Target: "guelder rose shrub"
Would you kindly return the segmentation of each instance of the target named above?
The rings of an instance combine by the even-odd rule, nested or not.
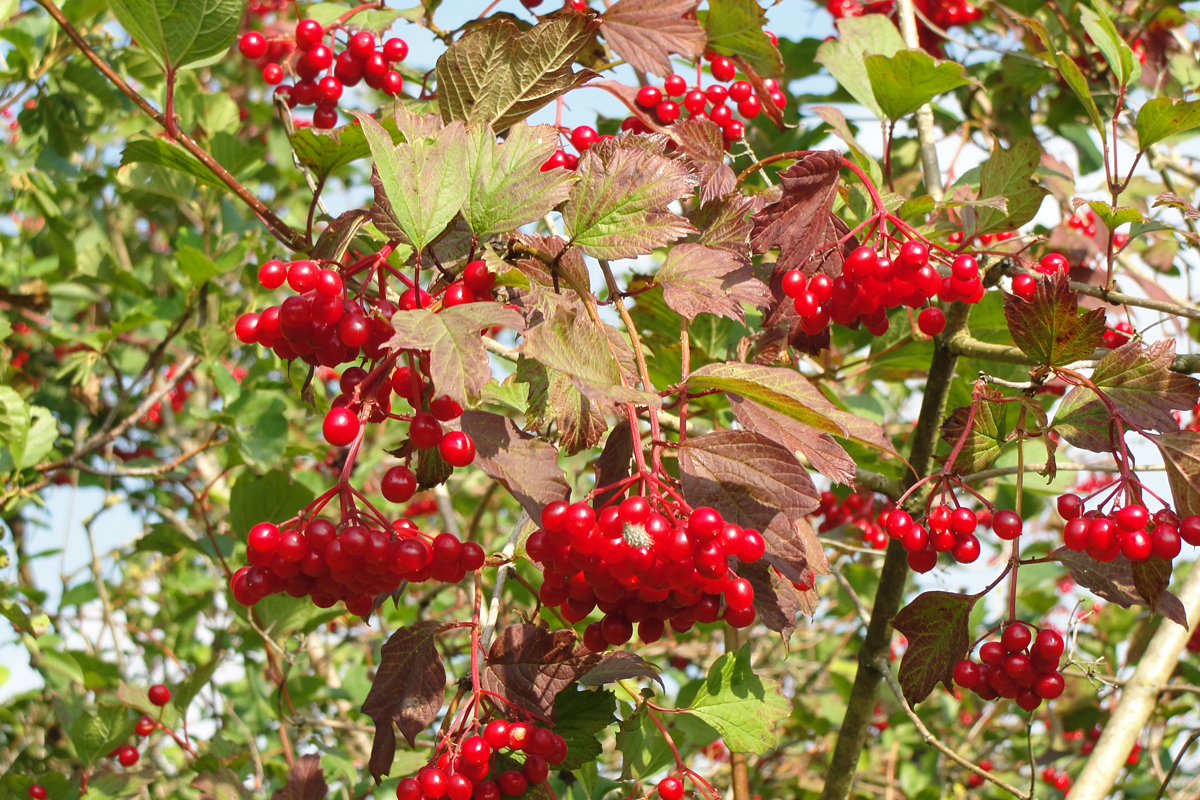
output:
[[[391,5],[218,0],[153,6],[25,0],[2,9],[0,113],[8,125],[0,246],[0,510],[5,538],[0,609],[9,626],[3,723],[3,797],[395,797],[405,800],[955,797],[1146,797],[1190,792],[1200,601],[1200,401],[1192,293],[1198,177],[1187,158],[1200,107],[1189,99],[1191,11],[1178,6],[884,1],[764,8],[753,0],[651,0]]]

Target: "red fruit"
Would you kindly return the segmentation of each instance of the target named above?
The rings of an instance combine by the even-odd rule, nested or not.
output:
[[[1010,540],[1017,538],[1021,533],[1023,524],[1020,516],[1013,511],[1009,510],[1003,510],[996,513],[992,525],[992,529],[1001,539]]]
[[[566,164],[566,155],[564,151],[560,149],[554,152],[540,167],[540,171],[543,172],[558,168],[565,168]]]
[[[633,630],[632,623],[624,616],[620,614],[606,614],[601,621],[601,633],[608,644],[615,646],[623,645],[632,638]]]
[[[32,784],[27,791],[28,797],[32,800],[45,800],[48,796],[47,790],[39,784]]]
[[[398,72],[394,70],[389,70],[382,77],[380,89],[387,95],[391,97],[397,96],[402,92],[403,86],[403,76]]]
[[[246,58],[250,60],[257,60],[267,54],[268,43],[265,37],[259,32],[251,31],[241,36],[238,44],[239,52]]]
[[[1037,709],[1041,703],[1041,698],[1033,691],[1029,689],[1024,689],[1017,694],[1016,701],[1018,706],[1027,712],[1031,712]]]
[[[715,106],[719,106],[725,102],[728,96],[728,92],[727,88],[719,84],[715,84],[708,87],[704,90],[707,100]]]
[[[396,503],[404,503],[411,499],[415,492],[417,483],[415,474],[406,466],[394,466],[385,473],[380,484],[380,491],[389,502]]]
[[[168,687],[162,684],[155,684],[150,687],[148,691],[148,698],[153,705],[160,706],[164,706],[171,700],[171,692]]]
[[[972,563],[977,560],[980,554],[980,545],[978,539],[972,534],[961,534],[951,552],[953,557],[960,563]]]
[[[510,726],[508,722],[504,720],[493,720],[484,727],[483,733],[483,737],[486,743],[494,750],[502,749],[508,746],[508,734]]]
[[[978,262],[973,257],[967,254],[962,254],[957,256],[952,264],[952,276],[962,281],[972,281],[979,276]]]
[[[1026,273],[1022,273],[1015,276],[1012,280],[1012,288],[1015,295],[1027,301],[1032,299],[1036,291],[1037,281],[1033,276]]]
[[[260,319],[260,315],[252,311],[241,316],[237,321],[235,327],[235,334],[240,342],[246,344],[254,344],[258,338],[258,327]]]
[[[655,106],[654,111],[655,115],[659,122],[665,125],[672,123],[678,119],[681,113],[680,107],[676,102],[669,100],[663,100]]]
[[[321,43],[324,33],[322,26],[314,20],[302,20],[297,25],[295,33],[295,39],[300,50],[306,51]]]
[[[980,674],[979,665],[968,659],[963,659],[956,664],[954,670],[954,682],[959,686],[963,688],[970,689],[974,687],[978,682]]]
[[[492,748],[482,736],[477,735],[469,737],[463,741],[460,753],[462,758],[469,763],[478,764],[486,763],[491,758]]]
[[[1122,530],[1120,536],[1120,549],[1122,554],[1133,563],[1142,563],[1149,560],[1152,554],[1152,548],[1150,536],[1145,530],[1138,530],[1134,531]]]
[[[476,786],[473,794],[473,800],[500,800],[502,795],[498,785],[495,781],[488,780],[481,783]]]
[[[1073,494],[1065,494],[1058,498],[1056,504],[1059,515],[1065,520],[1070,520],[1078,518],[1082,514],[1083,502],[1079,497]]]
[[[156,720],[146,715],[140,717],[135,726],[135,734],[140,737],[144,737],[149,736],[157,727]]]
[[[1001,639],[1002,647],[1009,653],[1018,653],[1024,651],[1029,645],[1033,637],[1028,628],[1024,625],[1020,623],[1015,622],[1008,625],[1004,630]]]
[[[662,99],[662,91],[656,87],[650,86],[644,86],[639,89],[636,96],[636,101],[638,105],[645,109],[651,109],[658,105]]]
[[[798,269],[794,269],[784,273],[781,284],[783,293],[788,297],[795,298],[805,291],[806,285],[806,279],[802,271]]]
[[[595,129],[590,126],[578,126],[571,132],[571,143],[580,153],[584,152],[599,140],[599,136]],[[483,263],[481,262],[471,262],[474,263]]]
[[[416,414],[410,423],[409,435],[414,447],[421,449],[431,449],[438,447],[443,437],[442,427],[431,414],[422,412]]]
[[[892,538],[901,538],[912,527],[913,523],[911,516],[905,511],[901,509],[894,509],[887,517],[885,523],[885,528],[888,534]]]
[[[903,269],[910,271],[914,271],[924,266],[928,263],[929,253],[928,249],[923,243],[916,241],[908,241],[901,248],[898,258],[899,266]]]
[[[443,436],[438,446],[441,457],[450,465],[456,467],[465,467],[474,461],[476,450],[474,442],[468,434],[460,431],[453,431]]]
[[[744,529],[742,545],[738,558],[744,563],[756,563],[765,553],[765,541],[761,534],[757,531],[752,529]]]
[[[132,767],[139,759],[139,752],[133,746],[123,746],[117,749],[117,758],[120,764],[125,767]]]
[[[1152,554],[1157,557],[1170,560],[1179,555],[1181,551],[1181,541],[1179,531],[1174,525],[1157,525],[1150,535]]]
[[[1058,671],[1047,675],[1043,675],[1039,677],[1034,685],[1034,691],[1039,698],[1050,700],[1059,697],[1063,692],[1065,688],[1065,679]]]
[[[1183,519],[1178,527],[1179,533],[1182,539],[1189,544],[1193,546],[1200,546],[1200,516],[1192,515]]]
[[[357,417],[345,407],[334,407],[326,414],[323,424],[323,435],[327,442],[336,447],[349,446],[359,434],[360,423]]]
[[[754,588],[746,578],[736,578],[728,583],[724,592],[725,600],[729,607],[739,611],[751,608],[754,598]]]
[[[976,530],[978,522],[977,518],[974,512],[969,509],[960,506],[952,511],[950,521],[950,528],[959,535],[972,533]]]
[[[547,779],[549,771],[549,767],[548,763],[544,757],[540,755],[529,755],[524,763],[522,772],[530,785],[540,785]],[[548,729],[539,729],[539,731],[545,731],[549,734]]]
[[[522,795],[528,787],[528,781],[524,775],[519,771],[515,770],[508,770],[500,773],[497,779],[497,783],[502,794],[510,797],[514,797]]]
[[[594,622],[585,627],[583,638],[584,647],[593,652],[603,652],[607,650],[609,645],[601,629],[601,623]]]
[[[335,109],[327,106],[321,106],[314,111],[312,119],[312,127],[318,129],[327,130],[336,126],[338,118],[337,113]]]
[[[1057,663],[1064,651],[1064,641],[1061,635],[1052,629],[1044,629],[1039,631],[1034,641],[1033,648],[1036,655],[1047,662]]]
[[[387,62],[391,63],[404,60],[408,53],[408,46],[405,40],[398,38],[393,38],[384,42],[382,53],[383,57]]]
[[[939,334],[944,330],[946,322],[945,315],[940,309],[931,307],[922,310],[918,316],[918,326],[921,332],[929,336],[935,336]]]
[[[447,783],[446,797],[450,800],[471,800],[474,791],[474,787],[471,780],[465,773],[465,768],[464,771],[448,776]]]
[[[901,538],[901,544],[908,553],[916,553],[925,550],[929,547],[929,536],[927,531],[922,527],[918,525],[911,525]]]
[[[1149,519],[1149,515],[1147,510],[1144,506],[1138,505],[1128,505],[1117,510],[1115,516],[1114,520],[1121,529],[1132,532],[1141,530],[1145,527]]]
[[[711,61],[711,72],[714,79],[718,81],[725,82],[731,81],[736,76],[736,70],[735,66],[731,60],[727,58],[718,56]]]
[[[745,135],[745,126],[739,121],[735,120],[731,120],[722,127],[722,135],[726,140],[733,141],[740,140]],[[740,103],[739,109],[742,107]]]
[[[982,662],[990,666],[998,666],[1004,660],[1005,652],[1003,645],[999,642],[989,641],[980,646],[979,654]]]
[[[372,33],[368,31],[359,31],[349,38],[348,50],[356,60],[364,60],[375,52],[375,39]]]
[[[683,95],[687,90],[687,83],[685,79],[678,75],[673,74],[666,77],[663,88],[669,95],[677,97]]]
[[[752,96],[753,90],[750,83],[742,79],[731,84],[728,88],[728,97],[736,103],[740,103]]]
[[[445,795],[448,785],[448,777],[444,771],[436,767],[421,770],[418,778],[423,797],[435,800]]]
[[[725,621],[733,628],[740,629],[748,627],[753,623],[756,615],[753,607],[742,610],[735,609],[731,607],[727,607],[722,616]]]
[[[1069,271],[1069,262],[1065,256],[1059,253],[1049,253],[1041,258],[1038,264],[1037,271],[1047,274],[1053,274],[1059,272],[1065,273]]]
[[[657,791],[661,800],[681,800],[684,793],[684,787],[682,781],[674,777],[667,777],[658,783],[657,787]]]
[[[269,289],[275,289],[282,285],[286,280],[288,271],[286,266],[281,262],[277,260],[269,260],[260,266],[258,272],[258,280],[263,287]]]
[[[743,117],[747,119],[753,119],[761,112],[761,102],[756,96],[752,96],[737,104],[738,113]]]
[[[908,553],[907,558],[907,563],[912,570],[918,573],[923,574],[932,570],[937,565],[937,552],[931,548]]]

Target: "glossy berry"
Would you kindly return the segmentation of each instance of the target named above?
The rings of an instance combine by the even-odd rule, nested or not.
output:
[[[1138,530],[1134,531],[1122,530],[1120,536],[1120,549],[1122,554],[1133,563],[1142,563],[1149,560],[1152,554],[1152,548],[1150,536],[1145,530]]]
[[[139,759],[139,752],[133,746],[123,746],[117,749],[117,758],[120,764],[125,767],[132,767]]]
[[[684,793],[684,787],[682,781],[674,777],[667,777],[658,783],[657,788],[657,792],[661,800],[681,800]]]
[[[258,273],[258,280],[263,287],[269,289],[275,289],[283,285],[287,278],[288,271],[286,266],[281,262],[277,260],[271,260],[263,263],[259,268]]]
[[[737,578],[727,584],[724,594],[726,602],[731,609],[744,610],[752,606],[754,598],[754,588],[746,578]]]
[[[1022,273],[1015,276],[1012,280],[1012,288],[1015,295],[1025,300],[1031,300],[1036,292],[1037,282],[1034,277],[1026,273]]]
[[[528,787],[528,780],[520,771],[514,770],[507,770],[500,773],[497,779],[497,783],[503,795],[513,797],[522,795]]]
[[[419,413],[414,416],[409,428],[409,435],[414,447],[418,449],[431,449],[438,447],[443,437],[442,427],[430,413]]]
[[[360,425],[358,418],[348,409],[334,407],[326,414],[323,424],[323,435],[328,443],[336,447],[343,447],[352,443],[359,433]]]
[[[148,698],[153,705],[160,706],[164,706],[171,700],[171,692],[168,687],[162,684],[155,684],[148,689]]]
[[[645,86],[640,88],[636,96],[636,101],[639,106],[645,109],[652,109],[662,101],[662,91],[656,87],[650,86]]]
[[[931,307],[922,310],[918,316],[918,327],[926,336],[935,336],[939,334],[944,330],[946,322],[945,315],[940,309]]]
[[[481,296],[491,291],[496,281],[496,275],[489,270],[485,262],[480,259],[469,263],[463,273],[463,281],[477,296]]]
[[[438,767],[424,769],[419,775],[420,788],[423,796],[435,800],[445,795],[448,785],[448,778],[445,772]]]
[[[483,737],[486,743],[494,750],[504,748],[508,746],[508,741],[509,723],[504,720],[493,720],[484,727],[483,733]]]
[[[441,438],[438,446],[441,457],[450,465],[456,467],[464,467],[473,462],[476,452],[475,444],[469,435],[461,431],[452,431]]]
[[[711,71],[715,80],[723,82],[731,81],[736,76],[736,70],[735,66],[731,60],[720,56],[713,59],[711,63]]]
[[[1181,540],[1179,532],[1175,525],[1157,525],[1150,534],[1152,554],[1156,557],[1170,560],[1179,555],[1181,551]]]
[[[1065,644],[1061,635],[1056,631],[1049,629],[1043,629],[1038,632],[1033,644],[1033,652],[1044,661],[1057,663],[1064,651]]]
[[[1020,516],[1014,512],[1006,509],[996,513],[992,523],[992,529],[1001,539],[1008,540],[1014,539],[1020,535],[1022,531],[1023,523]]]
[[[954,682],[963,688],[970,689],[976,685],[979,679],[980,673],[979,665],[968,659],[963,659],[956,664],[954,670]]]
[[[257,60],[266,55],[268,48],[268,43],[265,37],[260,33],[255,31],[251,31],[243,35],[240,39],[238,44],[239,52],[246,58],[250,60]]]
[[[1077,518],[1081,515],[1083,507],[1083,503],[1079,497],[1073,494],[1066,494],[1059,497],[1056,502],[1057,511],[1064,520],[1072,520]]]
[[[1120,528],[1125,531],[1137,531],[1143,529],[1146,525],[1149,519],[1149,515],[1147,509],[1140,505],[1128,505],[1117,510],[1115,517],[1115,521]]]
[[[313,20],[302,20],[297,25],[295,33],[295,38],[298,48],[302,51],[306,51],[320,44],[323,38],[324,31],[321,25]]]
[[[671,74],[665,79],[663,88],[669,95],[677,97],[683,95],[687,90],[687,83],[685,79],[679,75]]]
[[[980,556],[980,545],[978,539],[972,534],[960,534],[959,538],[951,552],[956,561],[963,564],[973,563]]]
[[[1029,645],[1032,639],[1032,635],[1028,628],[1023,624],[1014,622],[1006,627],[1003,632],[1001,639],[1001,643],[1004,649],[1010,653],[1016,653],[1024,651]]]
[[[599,136],[595,129],[590,126],[578,126],[571,132],[571,143],[580,153],[584,152],[599,140]]]
[[[146,715],[140,717],[135,726],[135,734],[140,737],[144,737],[148,736],[157,728],[157,724],[154,719]]]
[[[885,523],[885,528],[889,536],[893,538],[901,538],[912,527],[913,523],[911,516],[905,511],[901,509],[894,509],[887,517]]]
[[[32,800],[45,800],[48,796],[47,790],[41,784],[32,784],[27,791],[28,797]]]
[[[404,60],[408,53],[408,46],[405,40],[398,38],[392,38],[384,42],[382,53],[384,59],[390,63]]]
[[[380,483],[380,491],[389,502],[396,503],[404,503],[411,499],[415,492],[417,484],[416,475],[406,466],[396,466],[389,469],[384,475]]]
[[[368,31],[359,31],[350,38],[347,49],[353,56],[356,60],[364,60],[372,54],[375,50],[375,40],[373,34]]]

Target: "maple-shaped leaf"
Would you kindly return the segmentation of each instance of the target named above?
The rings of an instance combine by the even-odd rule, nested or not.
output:
[[[444,121],[463,120],[469,125],[485,124],[500,134],[518,121],[526,118],[558,97],[596,76],[588,69],[572,70],[572,63],[602,25],[600,19],[580,14],[567,14],[542,21],[524,32],[509,20],[500,19],[468,32],[446,50],[436,63],[438,104]]]
[[[598,686],[623,680],[638,679],[652,679],[662,684],[659,668],[635,653],[629,651],[619,650],[605,653],[597,664],[578,680],[581,686]]]
[[[328,794],[328,786],[324,778],[323,771],[320,765],[320,755],[310,754],[297,758],[288,773],[287,781],[283,787],[274,791],[271,796],[271,800],[323,800]]]
[[[564,770],[577,769],[587,763],[596,760],[602,753],[602,747],[597,735],[617,721],[615,693],[608,690],[591,691],[579,688],[560,692],[555,699],[555,733],[563,737],[567,745],[567,756],[557,767]]]
[[[699,314],[708,313],[740,321],[745,320],[743,304],[760,305],[770,300],[770,293],[766,286],[753,275],[752,267],[731,251],[707,247],[697,244],[685,243],[672,248],[653,279],[663,288],[664,301],[672,310],[691,321]]]
[[[1174,510],[1182,517],[1200,514],[1200,431],[1182,430],[1158,435],[1151,434],[1147,436],[1158,448],[1163,457],[1168,480],[1174,502]]]
[[[687,382],[690,388],[714,388],[737,394],[818,430],[838,436],[886,453],[897,455],[893,445],[880,425],[837,408],[804,376],[793,368],[783,368],[730,362],[709,364],[692,372]]]
[[[602,33],[612,50],[637,70],[666,77],[674,71],[669,55],[677,54],[693,62],[703,53],[706,41],[705,31],[696,20],[694,15],[700,0],[618,0],[602,16]]]
[[[749,564],[738,562],[735,569],[739,576],[748,580],[754,589],[754,607],[759,616],[759,620],[770,630],[780,633],[786,643],[790,639],[795,627],[795,621],[798,613],[811,614],[815,611],[818,596],[814,587],[803,593],[791,582],[782,577],[774,568],[761,562]],[[809,581],[808,586],[814,585]]]
[[[1200,394],[1200,383],[1195,378],[1170,371],[1175,355],[1175,340],[1165,339],[1149,345],[1136,341],[1131,341],[1107,353],[1097,364],[1091,379],[1130,424],[1140,429],[1165,433],[1178,430],[1179,426],[1171,412],[1175,410],[1192,410]],[[1055,428],[1073,445],[1097,452],[1111,451],[1116,430],[1110,410],[1089,387],[1075,387],[1066,395],[1055,416]]]
[[[797,582],[805,579],[805,574],[823,554],[809,553],[796,524],[819,505],[819,497],[811,478],[790,450],[753,431],[725,430],[688,438],[679,448],[678,457],[683,495],[692,507],[711,506],[732,523],[760,531],[766,543],[766,562],[778,568],[787,579]]]
[[[953,691],[953,671],[956,663],[967,656],[971,645],[969,617],[978,596],[936,591],[922,593],[902,609],[892,621],[892,626],[907,637],[908,644],[899,669],[898,678],[905,698],[912,706],[922,701],[933,691],[938,682],[943,682],[948,690]]]
[[[827,248],[819,256],[813,257],[820,248],[836,243],[841,235],[835,224],[832,210],[838,187],[842,156],[833,151],[823,151],[806,156],[779,174],[782,194],[779,200],[765,207],[753,216],[754,226],[751,243],[755,253],[765,253],[773,247],[779,247],[779,257],[775,267],[777,273],[801,267],[808,276],[820,271],[833,275],[841,274],[841,253],[838,247]]]
[[[535,625],[516,624],[499,631],[487,654],[486,665],[480,675],[483,688],[518,708],[547,719],[553,719],[555,696],[599,663],[602,657],[583,647],[573,630],[560,629],[553,632]]]
[[[368,142],[374,162],[371,181],[376,193],[371,214],[376,227],[384,236],[407,242],[419,251],[434,241],[447,227],[459,212],[467,196],[467,173],[460,168],[467,158],[466,134],[462,123],[455,123],[428,136],[416,137],[394,146],[391,135],[369,114],[356,112]]]
[[[603,448],[595,463],[595,484],[598,490],[594,501],[597,507],[604,507],[618,497],[623,497],[628,489],[603,489],[631,475],[631,467],[633,455],[633,444],[630,425],[627,419],[622,419],[611,430]]]
[[[531,284],[536,284],[541,287],[555,287],[554,271],[560,272],[560,284],[563,273],[568,275],[581,285],[587,286],[591,283],[583,254],[576,249],[567,247],[567,241],[557,236],[544,236],[519,232],[514,235],[513,240],[528,249],[523,251],[537,253],[537,257],[530,255],[512,255],[509,260]],[[556,263],[553,272],[548,262]]]
[[[755,200],[738,193],[730,193],[724,197],[703,203],[691,218],[692,223],[698,231],[697,242],[708,247],[726,249],[746,258],[750,256],[749,239],[755,225],[750,215],[759,209]]]
[[[966,429],[971,410],[970,406],[955,408],[942,424],[942,438],[954,448],[965,433],[967,437],[951,469],[954,474],[966,475],[987,469],[999,456],[1003,446],[1009,439],[1012,432],[1008,418],[1009,404],[983,397],[978,403],[969,433]]]
[[[566,169],[540,170],[557,148],[559,132],[550,125],[529,126],[519,121],[509,131],[503,142],[498,143],[490,127],[481,125],[468,131],[465,169],[469,177],[467,196],[463,205],[463,215],[472,232],[478,236],[512,230],[541,218],[566,198],[574,175]]]
[[[1067,276],[1059,273],[1038,280],[1033,298],[1025,300],[1015,295],[1006,295],[1004,311],[1009,330],[1017,347],[1041,365],[1060,366],[1088,358],[1101,345],[1105,326],[1105,312],[1099,308],[1079,314],[1078,294],[1070,290]]]
[[[626,142],[626,137],[592,145],[581,158],[576,172],[578,179],[571,189],[569,200],[563,209],[563,221],[572,242],[587,254],[600,259],[636,258],[683,237],[693,230],[689,222],[668,208],[669,204],[691,194],[696,184],[696,179],[681,162],[652,151],[637,141]]]
[[[783,62],[778,47],[772,43],[765,29],[767,24],[765,11],[756,0],[709,0],[708,10],[699,12],[697,16],[705,27],[709,49],[722,55],[741,58],[758,73],[778,79],[783,77]]]
[[[517,370],[511,380],[528,386],[524,429],[533,432],[543,431],[552,424],[558,429],[560,449],[569,456],[598,444],[607,428],[603,410],[597,401],[580,393],[569,377],[549,370],[539,362],[522,355],[518,357]]]
[[[774,748],[776,743],[775,729],[777,722],[787,717],[791,710],[791,702],[783,696],[778,685],[774,680],[762,678],[751,666],[750,642],[734,651],[725,653],[714,662],[688,707],[688,711],[706,722],[720,732],[727,747],[734,752],[764,753]]]
[[[395,334],[386,344],[389,349],[428,350],[430,359],[430,377],[438,393],[448,395],[463,407],[477,405],[482,388],[493,377],[480,334],[482,330],[496,325],[523,331],[524,320],[520,313],[497,303],[471,303],[442,309],[438,314],[425,309],[414,309],[397,312],[391,321]]]
[[[379,664],[370,690],[361,710],[375,723],[375,734],[369,765],[372,776],[377,780],[390,771],[395,755],[394,723],[411,746],[415,746],[415,737],[435,720],[443,704],[446,687],[446,675],[444,665],[435,645],[436,637],[451,626],[447,623],[427,620],[397,630],[381,648]]]
[[[1140,578],[1135,578],[1134,567],[1122,554],[1110,562],[1099,562],[1085,552],[1075,552],[1063,546],[1051,553],[1051,557],[1059,561],[1067,570],[1074,581],[1102,599],[1127,608],[1133,605],[1143,605],[1183,626],[1187,626],[1185,610],[1178,598],[1165,588],[1165,581],[1158,585],[1162,578],[1155,575],[1159,568],[1153,567],[1139,569]],[[1143,596],[1138,586],[1139,579],[1150,594],[1158,594],[1157,600],[1153,606],[1149,606],[1149,599]],[[1169,569],[1166,576],[1169,581]]]
[[[460,419],[462,431],[471,436],[476,446],[476,457],[474,464],[506,488],[534,520],[540,519],[542,508],[551,501],[568,499],[571,489],[563,471],[557,464],[558,450],[551,445],[523,432],[507,417],[482,411],[465,411]]]
[[[1042,148],[1036,139],[1031,137],[1018,140],[1006,151],[996,139],[990,156],[980,167],[978,200],[1000,197],[1006,201],[1003,209],[986,206],[964,206],[961,210],[965,235],[1014,230],[1032,220],[1049,192],[1038,184],[1034,177],[1041,164]]]
[[[671,138],[676,142],[686,159],[696,170],[700,178],[699,187],[700,202],[704,204],[731,193],[736,187],[736,175],[730,166],[725,163],[726,154],[722,130],[717,124],[708,119],[691,118],[678,122],[670,128]]]
[[[757,432],[793,451],[801,452],[819,472],[836,483],[849,484],[855,480],[856,463],[829,433],[818,430],[809,425],[735,394],[726,394],[727,399],[737,420],[746,428]]]

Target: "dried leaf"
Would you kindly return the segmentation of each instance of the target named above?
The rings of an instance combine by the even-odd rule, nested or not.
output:
[[[602,33],[612,50],[637,70],[665,77],[674,71],[669,56],[676,53],[688,60],[695,60],[703,53],[707,35],[694,16],[700,0],[618,0],[602,16],[603,25]]]
[[[800,451],[820,473],[836,483],[850,484],[854,481],[856,466],[854,461],[830,434],[735,394],[726,394],[735,418],[746,428],[757,432],[793,451]]]
[[[1105,327],[1105,313],[1099,309],[1078,314],[1078,295],[1069,289],[1067,276],[1058,273],[1039,280],[1033,297],[1028,301],[1013,295],[1005,295],[1005,318],[1016,345],[1039,364],[1061,366],[1090,357],[1101,344]]]
[[[315,753],[297,758],[289,771],[286,785],[272,793],[271,800],[322,800],[328,795],[328,786],[324,778],[323,770],[320,766],[320,756]]]
[[[832,209],[838,186],[841,157],[833,150],[808,155],[779,174],[783,194],[778,201],[767,206],[753,216],[754,226],[751,243],[755,253],[765,253],[773,247],[779,247],[779,258],[774,269],[778,273],[801,267],[808,276],[822,271],[832,275],[840,274],[841,256],[838,247],[832,247],[813,259],[814,253],[824,246],[836,243],[840,236],[833,221]]]
[[[562,629],[551,632],[537,625],[510,625],[499,632],[490,649],[480,677],[484,689],[497,695],[518,708],[547,719],[553,719],[555,695],[583,676],[601,661],[600,655],[589,651],[580,644],[574,631]]]
[[[596,76],[589,70],[572,71],[572,63],[602,25],[600,19],[580,14],[568,14],[542,21],[524,33],[507,19],[496,20],[468,33],[450,46],[437,62],[438,104],[444,121],[463,120],[469,125],[485,124],[500,133],[572,89]]]
[[[390,770],[394,759],[396,743],[393,722],[411,746],[415,746],[415,737],[435,720],[443,704],[446,686],[446,672],[435,644],[437,636],[451,626],[447,623],[436,621],[422,621],[397,630],[381,648],[380,661],[370,690],[361,710],[373,720],[376,729],[369,766],[372,775],[377,781]]]
[[[761,621],[768,629],[780,633],[786,643],[794,632],[796,615],[800,613],[813,614],[818,597],[815,588],[803,593],[791,582],[782,577],[775,569],[761,562],[747,564],[739,562],[736,566],[736,573],[749,581],[754,589],[754,607]]]
[[[727,250],[710,248],[697,244],[684,243],[672,248],[653,280],[663,287],[664,301],[672,310],[693,322],[699,313],[708,313],[744,322],[743,304],[762,305],[769,301],[771,296],[767,287],[754,277],[752,267],[735,254]]]
[[[978,596],[935,591],[922,593],[902,609],[892,621],[892,626],[908,638],[908,646],[901,662],[898,677],[906,700],[913,706],[928,697],[939,681],[953,692],[953,671],[955,664],[966,656],[970,648],[969,616]]]
[[[481,411],[465,411],[461,418],[461,430],[471,436],[476,445],[476,458],[474,464],[506,488],[534,520],[540,519],[542,508],[551,501],[568,499],[571,489],[563,471],[557,464],[557,448],[523,432],[508,417]]]
[[[1188,629],[1186,612],[1178,598],[1167,591],[1172,571],[1173,562],[1153,556],[1148,562],[1131,564],[1131,569],[1134,585],[1144,604]]]
[[[669,129],[670,136],[678,145],[688,162],[692,164],[699,174],[700,202],[704,204],[728,194],[736,188],[736,176],[732,168],[725,163],[725,153],[722,129],[711,120],[691,118],[678,122]]]
[[[764,559],[791,581],[800,582],[813,566],[814,559],[824,559],[823,554],[807,553],[805,543],[796,526],[819,504],[819,497],[810,477],[788,449],[753,431],[725,430],[690,438],[679,448],[679,465],[684,498],[694,507],[711,506],[720,512],[724,518],[738,525],[759,530],[766,541],[767,549]]]

